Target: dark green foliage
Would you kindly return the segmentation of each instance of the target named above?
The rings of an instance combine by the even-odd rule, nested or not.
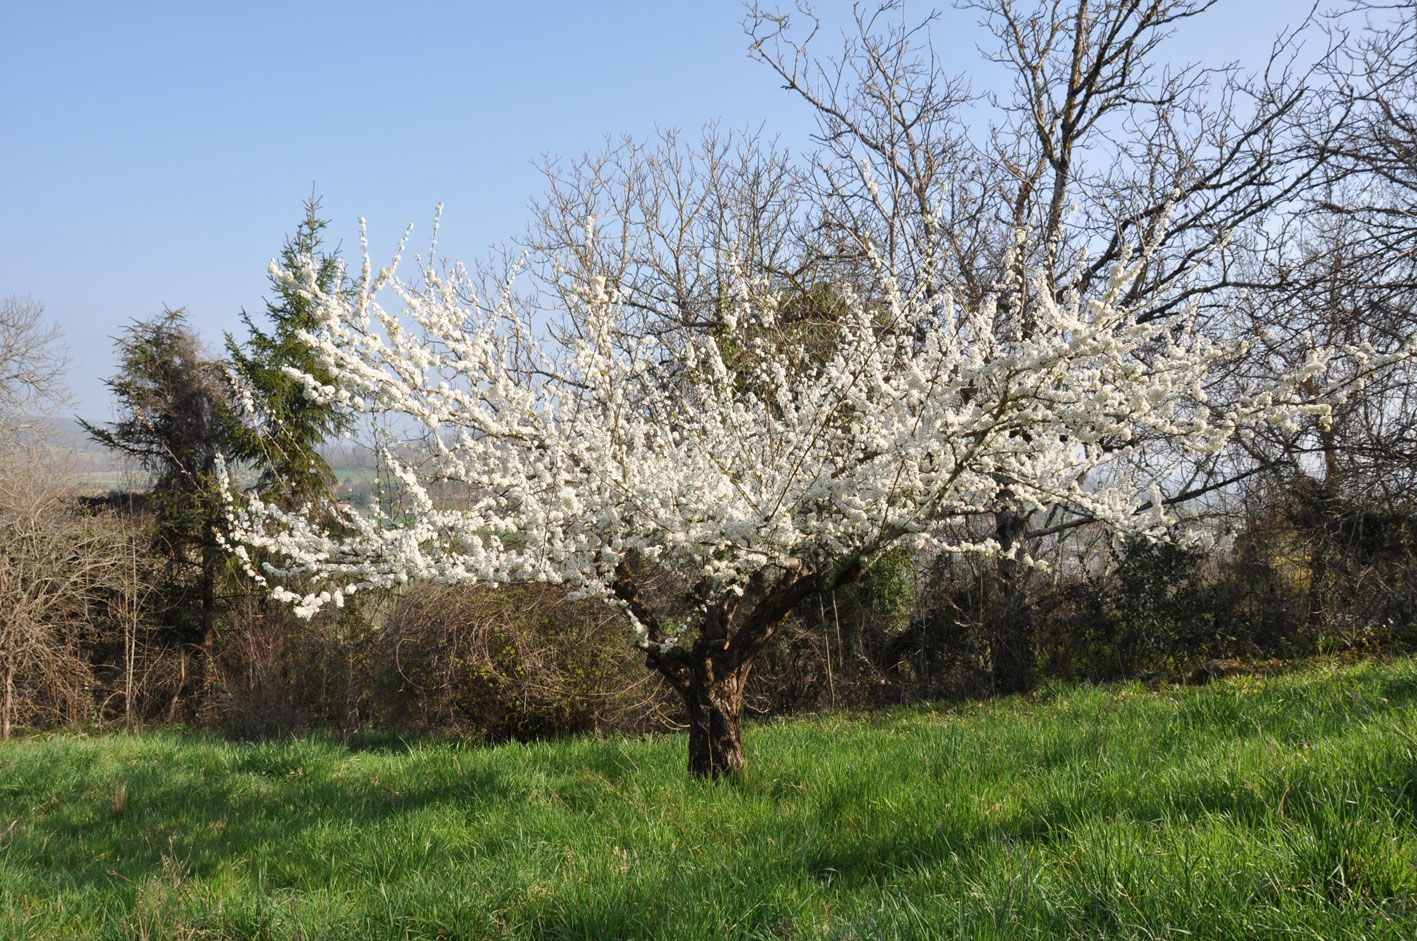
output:
[[[330,492],[335,476],[317,449],[321,444],[351,427],[351,417],[335,406],[314,401],[301,383],[284,371],[291,366],[328,386],[333,379],[300,334],[317,326],[312,300],[272,277],[273,297],[265,301],[267,326],[261,326],[244,310],[241,315],[248,334],[243,342],[228,333],[225,344],[231,370],[250,393],[259,415],[249,417],[235,436],[236,453],[262,471],[257,488],[268,496],[295,505],[311,502]],[[325,252],[321,235],[328,223],[319,217],[319,200],[313,197],[306,202],[304,219],[280,249],[279,264],[292,271],[308,259],[313,263],[315,281],[324,292],[334,293],[341,289],[341,268],[338,252]]]
[[[347,730],[367,721],[372,625],[359,604],[331,612],[305,623],[244,578],[232,579],[232,603],[221,643],[213,651],[217,670],[213,686],[220,691],[219,722],[227,731],[245,737],[316,728]],[[351,417],[336,407],[316,401],[287,370],[292,368],[330,385],[332,377],[300,334],[317,326],[314,301],[273,275],[263,323],[243,310],[244,340],[227,333],[225,340],[230,383],[244,410],[229,440],[228,455],[259,472],[254,487],[265,501],[290,507],[310,507],[317,513],[328,509],[334,498],[336,478],[319,449],[326,441],[351,427]],[[322,234],[327,224],[319,215],[319,201],[313,197],[305,202],[304,218],[279,251],[278,265],[289,272],[310,264],[319,290],[333,294],[343,289],[339,253],[324,250]]]
[[[1084,621],[1088,628],[1083,636],[1070,636],[1075,665],[1063,674],[1098,680],[1122,679],[1153,671],[1176,675],[1184,671],[1191,662],[1213,652],[1214,626],[1210,592],[1203,576],[1204,554],[1169,542],[1158,543],[1137,538],[1113,549],[1113,563],[1106,575],[1090,579],[1080,587],[1086,598]]]
[[[1417,639],[1417,544],[1412,516],[1404,512],[1349,505],[1337,508],[1330,500],[1315,510],[1313,493],[1302,482],[1276,491],[1247,514],[1231,546],[1204,553],[1168,543],[1131,542],[1114,551],[1105,571],[1082,579],[1065,580],[1040,596],[1043,632],[1040,646],[1047,675],[1069,679],[1112,680],[1147,676],[1186,677],[1209,660],[1239,658],[1248,661],[1301,658],[1332,653],[1410,650]]]
[[[116,398],[121,418],[103,427],[84,421],[80,422],[94,440],[134,459],[152,475],[153,490],[164,493],[189,493],[205,489],[215,470],[217,456],[233,434],[235,423],[221,362],[206,356],[184,310],[168,309],[157,318],[132,323],[116,341],[119,372],[105,383]]]
[[[1152,692],[1138,688],[1046,688],[1042,694],[945,710],[919,707],[870,716],[765,723],[748,727],[749,772],[731,783],[707,784],[683,775],[681,742],[672,737],[594,738],[484,748],[437,740],[299,738],[245,745],[174,731],[130,736],[33,738],[0,751],[0,938],[353,938],[376,939],[564,938],[1118,939],[1205,938],[1411,939],[1417,926],[1417,740],[1417,662],[1403,660]]]
[[[879,625],[879,629],[891,635],[898,635],[908,627],[908,621],[917,601],[917,561],[915,552],[910,546],[900,545],[888,551],[875,561],[862,580],[863,604],[871,610]]]
[[[216,478],[218,456],[230,452],[238,426],[221,362],[207,357],[183,310],[168,309],[156,319],[134,322],[117,340],[119,369],[106,383],[116,398],[120,419],[104,426],[81,422],[92,439],[136,461],[151,477],[151,488],[141,505],[154,515],[158,554],[167,568],[162,586],[163,621],[180,644],[209,644],[218,605],[217,584],[223,562],[215,536],[225,514]]]

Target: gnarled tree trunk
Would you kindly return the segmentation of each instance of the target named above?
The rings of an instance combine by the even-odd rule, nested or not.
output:
[[[709,658],[701,669],[696,669],[681,690],[688,714],[689,732],[689,771],[697,777],[717,778],[741,772],[744,764],[739,722],[748,667],[723,663],[724,672],[720,673],[714,669],[713,658]]]
[[[611,589],[647,632],[647,665],[661,673],[681,696],[686,706],[689,729],[689,771],[696,776],[715,779],[740,773],[744,766],[739,723],[746,683],[755,657],[772,640],[782,623],[801,600],[858,578],[863,569],[858,557],[834,567],[805,574],[801,565],[789,566],[775,583],[765,584],[755,593],[757,600],[746,614],[737,610],[738,598],[734,595],[709,606],[692,647],[675,646],[651,605],[640,595],[631,566],[622,562]]]

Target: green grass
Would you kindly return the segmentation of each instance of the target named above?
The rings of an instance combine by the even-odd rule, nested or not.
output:
[[[1417,661],[1411,659],[1155,692],[1138,687],[1050,689],[1032,700],[752,725],[745,734],[750,770],[743,780],[716,786],[687,778],[683,738],[578,740],[484,748],[435,741],[370,741],[354,747],[314,737],[243,745],[183,732],[28,738],[0,748],[0,938],[478,938],[489,937],[674,938],[1415,938],[1417,924]]]

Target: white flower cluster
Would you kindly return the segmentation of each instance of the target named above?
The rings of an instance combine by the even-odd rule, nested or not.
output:
[[[819,571],[844,559],[867,558],[902,540],[939,538],[939,523],[1010,506],[1021,512],[1060,505],[1120,530],[1157,535],[1170,521],[1152,481],[1129,469],[1131,450],[1160,436],[1181,453],[1214,453],[1247,428],[1322,413],[1327,406],[1300,391],[1324,366],[1322,353],[1282,380],[1231,390],[1222,411],[1208,397],[1217,369],[1238,354],[1238,344],[1202,334],[1189,316],[1148,319],[1146,307],[1119,303],[1145,259],[1126,260],[1100,295],[1055,301],[1033,290],[1027,331],[1001,331],[999,304],[964,310],[926,276],[907,289],[879,262],[870,301],[843,289],[845,310],[832,341],[813,352],[769,338],[780,298],[764,280],[739,275],[715,334],[638,334],[604,279],[589,279],[567,319],[569,341],[552,342],[505,288],[499,298],[479,298],[467,276],[422,266],[415,280],[400,279],[396,263],[374,272],[366,255],[354,292],[323,293],[308,269],[278,273],[314,301],[321,324],[308,338],[336,381],[329,387],[303,377],[317,397],[370,413],[401,416],[428,431],[428,454],[416,464],[387,457],[408,498],[401,510],[348,511],[334,528],[256,501],[230,503],[235,541],[265,553],[267,577],[310,586],[304,595],[277,588],[305,616],[356,591],[427,579],[446,583],[536,581],[565,585],[569,591],[611,597],[618,566],[630,555],[692,574],[709,603],[742,593],[754,578],[785,570]],[[997,550],[988,540],[945,544],[945,550]]]

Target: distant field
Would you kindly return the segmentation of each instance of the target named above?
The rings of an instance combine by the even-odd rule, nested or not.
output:
[[[105,492],[115,490],[141,489],[147,485],[146,476],[128,471],[104,469],[105,470],[81,471],[74,475],[80,489],[86,492]],[[372,468],[344,468],[333,471],[337,481],[342,487],[349,490],[372,489],[377,480],[376,470]]]
[[[358,467],[354,468],[337,468],[333,472],[338,483],[339,492],[345,497],[369,496],[374,493],[378,484],[378,474],[375,468],[369,467]]]
[[[779,938],[1417,938],[1417,662],[1406,660],[1171,690],[1058,688],[1026,701],[756,724],[745,733],[751,770],[743,781],[712,786],[686,777],[683,739],[670,736],[478,747],[431,740],[339,742],[312,738],[243,745],[187,733],[35,737],[0,747],[0,938]]]
[[[141,489],[145,484],[145,479],[128,472],[103,470],[99,471],[83,472],[76,475],[76,480],[81,490],[101,493],[116,490]]]

